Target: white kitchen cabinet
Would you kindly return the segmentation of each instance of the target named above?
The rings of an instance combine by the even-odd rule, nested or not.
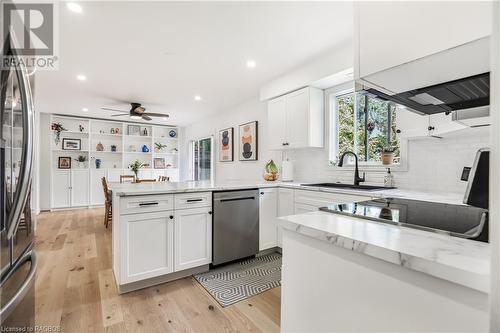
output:
[[[174,239],[175,249],[174,270],[179,271],[204,265],[211,264],[212,248],[212,222],[211,207],[181,209],[175,211],[174,218]]]
[[[271,149],[287,149],[317,147],[323,147],[324,142],[324,95],[321,89],[306,87],[269,101],[268,106],[269,145]]]
[[[63,208],[71,206],[71,170],[54,170],[52,177],[52,208]]]
[[[471,1],[459,2],[428,2],[424,1],[400,2],[365,1],[355,3],[355,78],[363,77],[431,55],[490,35],[492,28],[492,2]],[[460,71],[461,64],[457,63],[453,66]],[[454,59],[459,62],[467,59]],[[444,17],[453,19],[443,20]],[[433,73],[424,73],[428,75]]]
[[[295,190],[294,196],[295,214],[298,214],[311,211],[318,211],[319,208],[327,206],[331,204],[335,204],[365,201],[373,199],[368,195],[368,196],[339,193],[322,192],[303,190]]]
[[[447,115],[443,113],[430,115],[421,115],[403,108],[403,109],[397,108],[396,123],[398,135],[401,138],[412,138],[430,136],[439,136],[451,132],[467,128],[467,126],[458,122],[452,121],[452,114]]]
[[[266,189],[260,189],[259,208],[259,250],[262,251],[277,246],[277,228],[278,206],[278,188],[268,188]]]
[[[129,283],[162,275],[174,272],[174,226],[173,211],[158,212],[138,214],[120,215],[120,236],[122,256],[121,271],[120,275],[122,284]]]
[[[104,194],[102,183],[102,177],[106,177],[106,173],[105,169],[90,169],[90,205],[103,205],[105,200]]]
[[[72,169],[71,172],[71,207],[84,206],[89,206],[89,171],[86,169]]]
[[[286,96],[282,96],[269,101],[268,104],[269,142],[269,148],[275,150],[283,149],[283,144],[286,143],[286,137],[287,133],[286,124]]]
[[[278,217],[286,216],[294,214],[294,189],[284,188],[279,188],[278,193]],[[277,244],[280,248],[282,245],[282,229],[280,226],[278,220],[277,231]]]
[[[300,214],[309,212],[313,212],[318,211],[318,207],[313,206],[304,204],[296,203],[295,202],[294,209],[294,214]]]

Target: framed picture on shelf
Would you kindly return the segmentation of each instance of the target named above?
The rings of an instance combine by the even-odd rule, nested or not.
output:
[[[234,130],[232,126],[231,128],[224,129],[219,132],[219,162],[230,162],[234,161]]]
[[[141,129],[140,125],[128,125],[127,127],[128,135],[134,135],[139,136],[141,133]]]
[[[163,158],[154,158],[154,168],[157,169],[165,169],[166,167],[165,163],[165,159]]]
[[[81,139],[75,139],[67,138],[63,138],[62,143],[62,149],[65,150],[81,150]]]
[[[59,157],[58,160],[58,168],[61,169],[71,169],[71,157]]]
[[[239,161],[258,161],[258,124],[257,120],[252,122],[246,123],[239,126]]]

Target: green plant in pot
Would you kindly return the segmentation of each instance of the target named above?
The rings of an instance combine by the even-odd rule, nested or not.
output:
[[[129,167],[134,173],[135,175],[136,181],[138,181],[138,173],[139,169],[143,167],[144,165],[143,163],[138,160],[136,160],[130,164]]]
[[[74,159],[77,163],[78,161],[79,167],[85,167],[85,163],[87,160],[87,156],[83,155],[79,155],[78,157]]]
[[[382,148],[382,164],[385,165],[390,165],[393,163],[395,150],[396,150],[396,147],[391,146],[387,146]]]
[[[266,165],[265,167],[264,180],[269,181],[276,181],[278,178],[278,168],[273,160],[270,160]]]
[[[167,145],[165,144],[163,144],[159,142],[155,142],[155,146],[156,152],[162,152],[166,147],[167,149]]]

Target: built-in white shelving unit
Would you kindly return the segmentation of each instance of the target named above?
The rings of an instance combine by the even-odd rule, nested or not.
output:
[[[129,165],[136,160],[140,161],[146,166],[139,171],[139,178],[146,179],[158,179],[159,175],[169,177],[171,181],[179,181],[178,141],[179,131],[177,127],[96,119],[51,115],[51,123],[61,123],[66,130],[60,133],[60,141],[56,144],[55,140],[56,136],[54,131],[52,133],[50,155],[51,167],[51,205],[52,209],[73,207],[102,205],[104,201],[101,178],[106,177],[109,182],[118,182],[121,175],[132,175]],[[80,140],[81,144],[80,150],[71,150],[63,149],[63,142],[64,138]],[[58,169],[59,157],[71,157],[71,169]],[[76,161],[79,155],[85,156],[87,161],[81,164]],[[98,145],[103,145],[103,151],[98,151]],[[101,167],[97,168],[98,159]]]

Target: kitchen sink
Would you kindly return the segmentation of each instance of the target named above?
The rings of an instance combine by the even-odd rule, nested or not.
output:
[[[301,184],[301,186],[312,186],[316,187],[335,188],[342,188],[349,189],[362,190],[373,191],[380,190],[395,189],[395,187],[374,186],[370,185],[357,185],[338,183],[315,183],[313,184]]]

